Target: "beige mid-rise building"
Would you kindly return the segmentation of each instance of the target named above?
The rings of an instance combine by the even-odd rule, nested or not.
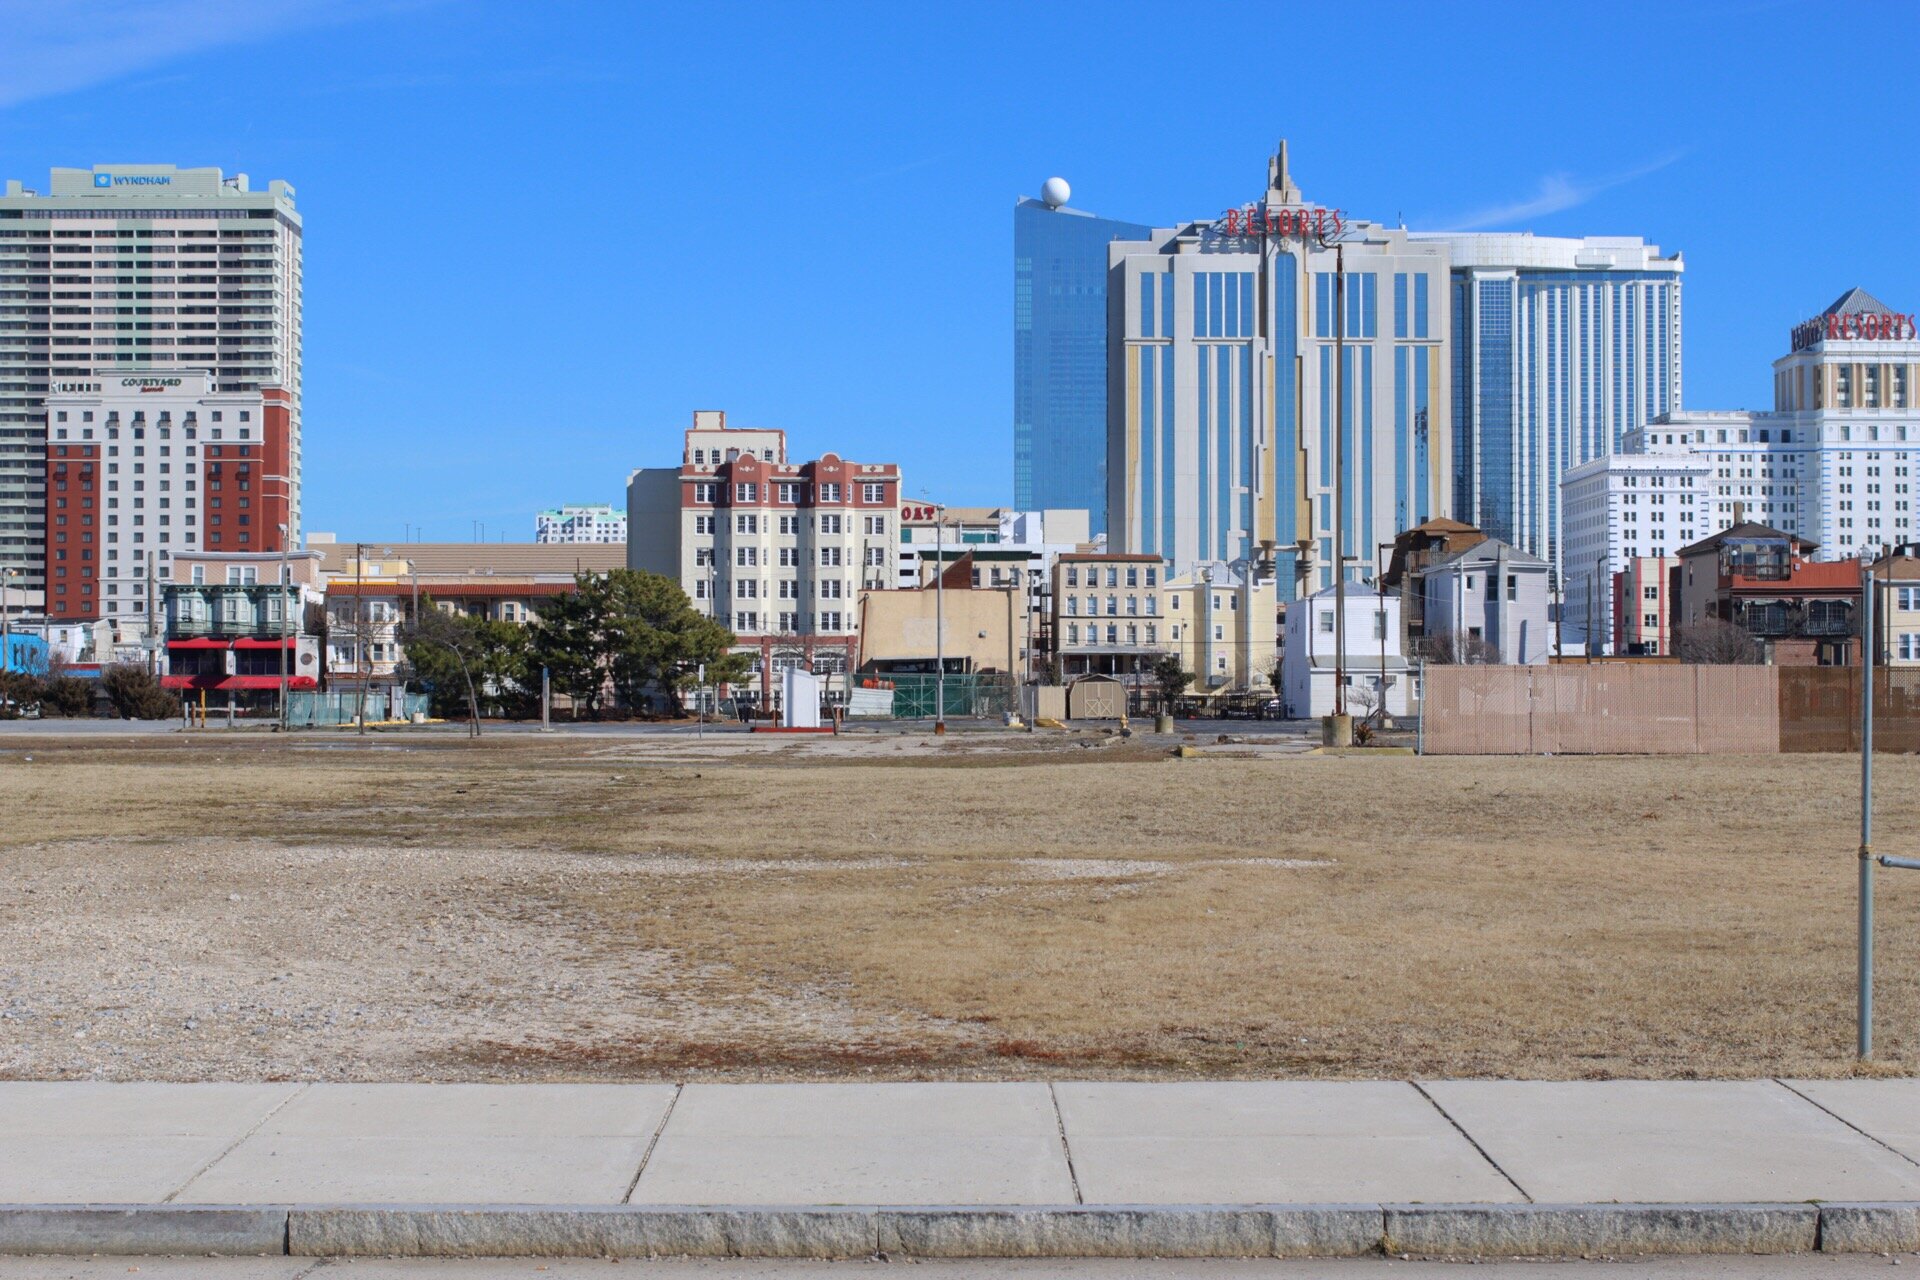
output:
[[[676,578],[698,609],[727,626],[755,653],[796,654],[816,670],[837,668],[851,646],[860,591],[894,586],[899,538],[900,473],[897,465],[850,462],[830,452],[810,462],[790,463],[784,430],[730,427],[723,412],[701,410],[685,433],[679,466],[637,469],[629,477],[627,564]]]

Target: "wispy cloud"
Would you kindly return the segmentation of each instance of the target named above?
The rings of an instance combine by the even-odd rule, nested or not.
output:
[[[1634,181],[1672,165],[1683,157],[1684,152],[1676,151],[1628,171],[1594,179],[1581,179],[1564,172],[1548,174],[1540,180],[1537,191],[1530,197],[1506,204],[1484,207],[1459,216],[1437,220],[1438,225],[1463,231],[1508,227],[1543,216],[1583,205],[1602,192]]]
[[[0,108],[102,85],[212,49],[250,43],[313,26],[341,24],[417,6],[421,0],[63,0],[0,0],[0,30],[5,30],[5,72],[0,77]]]
[[[314,92],[327,94],[350,93],[398,93],[455,87],[512,89],[561,87],[616,83],[624,77],[613,68],[558,62],[544,62],[525,66],[506,66],[483,72],[440,70],[398,71],[335,81],[317,87]]]
[[[838,194],[850,189],[881,182],[905,175],[943,162],[946,158],[945,152],[894,165],[839,177],[825,183],[800,190],[795,193],[795,198],[811,198],[829,194]]]

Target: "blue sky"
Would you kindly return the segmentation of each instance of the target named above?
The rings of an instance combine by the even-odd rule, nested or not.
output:
[[[1909,76],[1920,47],[1920,4],[1732,0],[1646,5],[1377,4],[1316,24],[1275,5],[667,5],[409,0],[0,0],[0,175],[42,185],[49,166],[161,161],[290,180],[306,222],[306,438],[308,527],[394,541],[411,524],[435,538],[531,538],[533,509],[561,501],[620,501],[629,468],[672,462],[693,408],[724,408],[735,423],[785,427],[795,452],[901,462],[909,490],[962,504],[1011,499],[1011,204],[1056,172],[1073,183],[1075,206],[1147,223],[1203,216],[1258,194],[1273,141],[1290,138],[1295,176],[1311,200],[1429,230],[1478,225],[1560,234],[1638,234],[1686,255],[1685,402],[1691,408],[1762,407],[1790,326],[1856,283],[1903,312],[1920,308],[1920,180]]]

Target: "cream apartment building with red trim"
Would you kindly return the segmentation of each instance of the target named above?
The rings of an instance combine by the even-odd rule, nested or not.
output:
[[[782,663],[803,662],[817,670],[840,670],[852,648],[860,591],[894,586],[900,537],[900,471],[896,465],[851,462],[829,451],[813,461],[791,462],[784,430],[728,426],[724,411],[699,410],[684,437],[680,465],[632,471],[628,484],[628,566],[676,578],[696,608],[733,630],[745,648]]]

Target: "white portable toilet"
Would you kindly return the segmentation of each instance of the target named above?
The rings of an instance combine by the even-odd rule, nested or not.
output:
[[[783,674],[783,723],[786,728],[821,728],[820,704],[821,698],[821,678],[814,673],[796,668],[789,668]]]

